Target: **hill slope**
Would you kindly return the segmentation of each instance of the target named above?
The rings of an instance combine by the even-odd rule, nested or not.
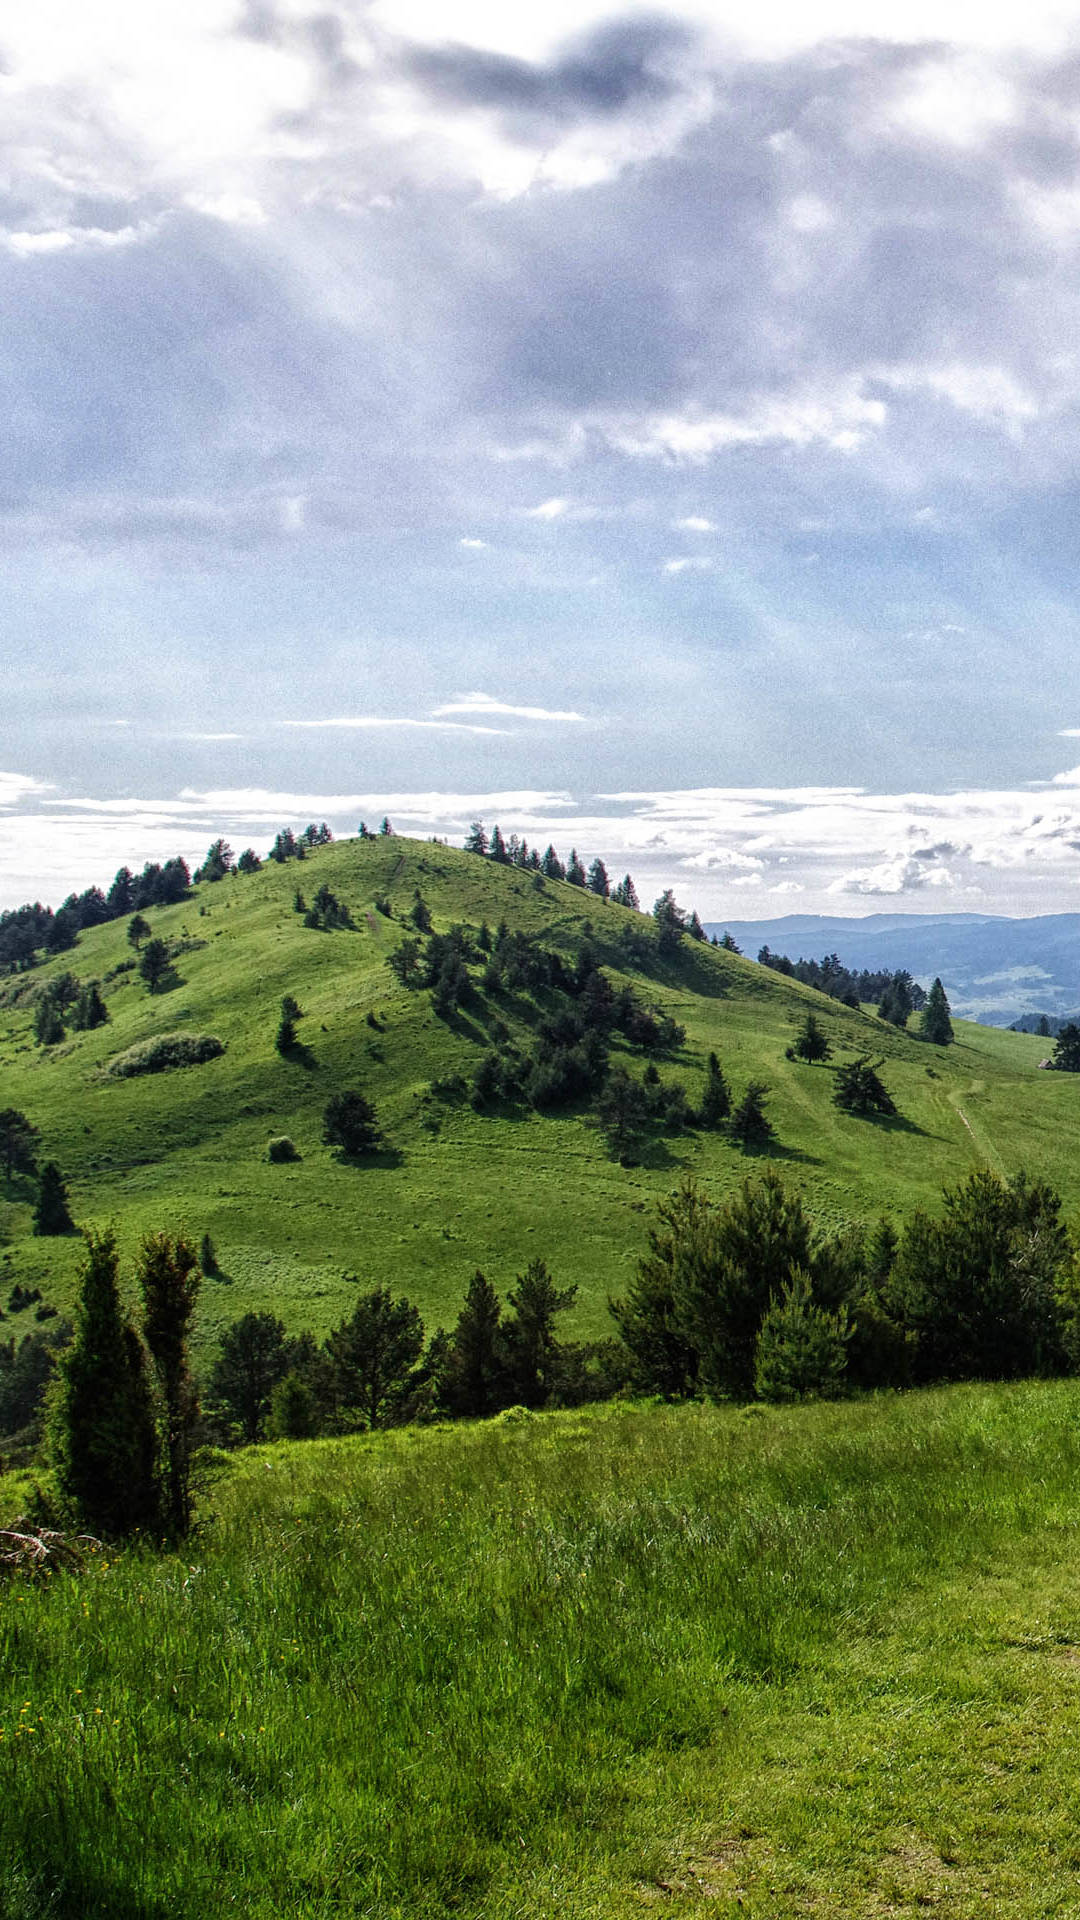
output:
[[[692,1169],[714,1195],[730,1190],[756,1166],[716,1133],[692,1132],[654,1140],[633,1168],[618,1165],[584,1109],[542,1115],[521,1107],[493,1114],[432,1096],[432,1080],[471,1073],[493,1040],[529,1044],[545,997],[484,993],[443,1020],[426,991],[398,986],[385,962],[402,938],[419,888],[436,926],[506,922],[573,960],[590,932],[609,977],[681,1023],[686,1042],[659,1061],[662,1081],[682,1080],[692,1103],[700,1097],[708,1051],[715,1050],[737,1095],[751,1078],[766,1081],[779,1140],[775,1163],[829,1225],[935,1202],[939,1189],[985,1159],[1000,1171],[1024,1165],[1053,1179],[1072,1205],[1080,1201],[1080,1080],[1035,1071],[1047,1044],[1029,1036],[958,1025],[958,1045],[938,1050],[729,953],[686,941],[670,961],[658,955],[651,920],[583,892],[435,844],[396,839],[337,842],[306,860],[203,886],[183,905],[150,911],[151,930],[177,947],[173,989],[150,996],[134,970],[123,921],[83,933],[75,950],[6,983],[0,995],[0,1106],[21,1108],[42,1131],[42,1156],[62,1165],[79,1224],[117,1221],[126,1248],[148,1229],[179,1224],[213,1237],[222,1273],[204,1289],[201,1337],[212,1345],[224,1324],[250,1308],[274,1308],[290,1326],[326,1330],[354,1296],[355,1280],[409,1292],[431,1324],[450,1321],[477,1265],[503,1290],[529,1258],[544,1256],[560,1281],[580,1285],[579,1331],[606,1331],[605,1296],[623,1288],[656,1198]],[[879,1054],[903,1120],[876,1124],[844,1116],[832,1105],[832,1073],[785,1060],[784,1049],[809,1005],[815,1008],[840,1058],[857,1051]],[[0,1305],[14,1282],[38,1287],[61,1308],[69,1300],[79,1242],[31,1236],[31,1182],[0,1186]],[[33,1043],[33,994],[66,969],[103,980],[110,1024],[43,1049]],[[332,1093],[355,1086],[375,1103],[389,1151],[362,1165],[342,1164],[321,1141],[323,1107]],[[227,1050],[204,1065],[130,1080],[109,1077],[106,1066],[129,1046],[175,1031],[218,1036]],[[329,932],[307,927],[293,905],[298,885],[309,901],[323,882],[349,907],[354,926]],[[283,1060],[273,1046],[282,995],[299,1000],[305,1055]],[[293,1165],[268,1164],[267,1138],[286,1132],[304,1157]],[[612,1049],[640,1078],[643,1056]]]

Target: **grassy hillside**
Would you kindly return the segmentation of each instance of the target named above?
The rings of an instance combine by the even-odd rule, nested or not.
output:
[[[371,1914],[381,1920],[622,1920],[648,1912],[760,1917],[1005,1913],[1022,1920],[1077,1911],[1076,1797],[1080,1400],[1075,1382],[1002,1388],[977,1387],[783,1411],[626,1406],[248,1451],[217,1487],[212,1520],[179,1558],[130,1551],[74,1576],[8,1587],[0,1614],[0,1914],[4,1920],[193,1920],[234,1910],[256,1920]]]
[[[131,957],[124,921],[83,933],[75,950],[0,988],[0,1105],[23,1109],[41,1130],[43,1154],[61,1162],[79,1223],[117,1222],[126,1247],[148,1228],[178,1226],[213,1236],[223,1273],[203,1290],[201,1340],[212,1345],[224,1323],[249,1309],[272,1307],[293,1327],[332,1325],[355,1292],[345,1273],[410,1293],[431,1323],[452,1318],[472,1269],[480,1265],[501,1289],[532,1256],[545,1256],[560,1281],[580,1285],[579,1331],[605,1331],[605,1296],[622,1288],[656,1198],[691,1168],[714,1195],[730,1190],[753,1165],[719,1136],[696,1132],[654,1142],[638,1167],[621,1168],[583,1114],[492,1116],[431,1097],[432,1079],[472,1071],[484,1047],[500,1036],[526,1042],[538,1009],[528,999],[485,996],[446,1021],[435,1016],[429,993],[398,987],[386,965],[419,887],[440,931],[455,922],[510,924],[574,956],[590,922],[608,972],[686,1026],[686,1044],[660,1068],[698,1098],[709,1049],[716,1050],[737,1093],[753,1078],[768,1082],[781,1170],[827,1225],[888,1210],[902,1216],[983,1160],[1006,1172],[1022,1164],[1055,1180],[1073,1207],[1080,1201],[1080,1080],[1035,1071],[1047,1044],[1031,1037],[958,1024],[958,1045],[935,1050],[741,958],[687,941],[670,962],[657,956],[650,921],[558,881],[535,889],[531,876],[438,845],[397,839],[330,845],[304,861],[201,887],[187,904],[148,912],[154,933],[181,944],[174,989],[150,996],[134,971],[112,972]],[[831,1103],[831,1072],[786,1061],[783,1051],[809,1004],[815,1007],[838,1053],[879,1052],[903,1119],[877,1123],[842,1116]],[[31,1183],[0,1184],[0,1305],[14,1282],[37,1287],[60,1307],[69,1299],[79,1243],[31,1237]],[[104,980],[111,1024],[42,1050],[32,1043],[33,993],[63,970]],[[321,1142],[321,1114],[331,1092],[357,1086],[375,1103],[390,1149],[366,1166],[342,1165]],[[127,1081],[107,1077],[107,1063],[129,1046],[170,1031],[217,1035],[227,1051],[202,1066]],[[353,929],[306,929],[292,902],[299,885],[309,901],[323,880],[352,911]],[[273,1046],[282,994],[300,1000],[305,1059],[283,1060]],[[267,1138],[289,1133],[304,1157],[292,1166],[267,1163]],[[647,941],[644,971],[628,965],[622,939],[633,930]]]

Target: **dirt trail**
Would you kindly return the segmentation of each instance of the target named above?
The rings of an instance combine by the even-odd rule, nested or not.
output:
[[[983,1133],[981,1129],[977,1130],[960,1104],[961,1096],[958,1092],[950,1092],[948,1096],[949,1103],[953,1106],[966,1130],[980,1158],[989,1164],[1004,1177],[1005,1170],[999,1154],[996,1149]],[[974,1081],[967,1090],[970,1095],[983,1090],[984,1082]]]

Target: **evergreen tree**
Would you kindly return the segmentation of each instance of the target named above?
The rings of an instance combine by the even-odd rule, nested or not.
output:
[[[170,971],[171,964],[168,944],[163,938],[153,938],[148,943],[142,954],[138,970],[150,994],[156,993]]]
[[[488,847],[488,838],[482,822],[474,821],[470,827],[464,843],[464,850],[482,857],[487,855]]]
[[[111,1538],[156,1528],[160,1518],[156,1437],[153,1404],[142,1345],[121,1307],[115,1235],[88,1233],[73,1341],[58,1363],[58,1384],[49,1419],[50,1445],[60,1500],[71,1509],[79,1526]]]
[[[136,913],[129,922],[127,930],[127,941],[137,952],[141,950],[142,942],[150,937],[151,929],[150,924],[141,913]]]
[[[862,1056],[836,1069],[833,1102],[844,1111],[863,1117],[875,1114],[890,1116],[897,1114],[897,1108],[876,1070],[883,1062],[872,1063],[868,1056]]]
[[[1062,1026],[1057,1037],[1054,1052],[1051,1058],[1051,1066],[1055,1071],[1080,1072],[1080,1025],[1070,1022]]]
[[[335,1368],[339,1399],[356,1421],[369,1430],[393,1424],[406,1412],[411,1389],[416,1385],[414,1372],[424,1347],[424,1326],[418,1310],[405,1297],[393,1301],[388,1288],[378,1288],[360,1298],[355,1309],[328,1337],[327,1348]]]
[[[506,1400],[508,1380],[505,1349],[501,1327],[501,1306],[494,1288],[479,1269],[472,1278],[449,1341],[443,1367],[441,1396],[448,1411],[460,1417],[479,1418],[495,1412]]]
[[[921,1023],[921,1038],[937,1045],[948,1045],[955,1039],[950,1016],[950,1007],[940,978],[936,977],[929,992]]]
[[[691,914],[687,929],[689,936],[696,941],[705,943],[706,935],[698,914],[695,908]]]
[[[718,1129],[731,1113],[730,1093],[717,1056],[713,1051],[708,1056],[706,1081],[699,1110],[700,1125],[712,1130]]]
[[[783,1402],[815,1397],[834,1398],[843,1392],[850,1329],[845,1308],[831,1314],[815,1302],[809,1273],[797,1266],[764,1315],[757,1343],[755,1367],[755,1390],[761,1399]]]
[[[347,1158],[364,1156],[376,1152],[382,1143],[374,1108],[361,1093],[355,1090],[345,1090],[331,1097],[324,1110],[323,1140],[326,1144],[338,1147]]]
[[[569,861],[567,865],[565,877],[568,883],[583,889],[586,885],[586,875],[585,870],[576,850],[572,848]]]
[[[254,849],[248,847],[241,852],[236,863],[238,873],[246,875],[259,871],[262,863]]]
[[[131,910],[133,904],[134,886],[134,878],[129,868],[125,866],[118,870],[106,897],[106,902],[109,919],[120,918]]]
[[[33,1218],[33,1233],[38,1236],[57,1236],[69,1234],[76,1229],[70,1211],[68,1194],[60,1168],[55,1161],[48,1161],[41,1171],[39,1191]]]
[[[672,1288],[680,1332],[697,1353],[702,1381],[712,1394],[747,1399],[753,1394],[758,1333],[770,1303],[790,1279],[795,1268],[810,1265],[810,1228],[797,1195],[789,1194],[771,1171],[760,1182],[745,1181],[739,1192],[719,1209],[702,1202],[685,1212],[672,1254]]]
[[[637,891],[631,876],[628,872],[614,889],[612,895],[613,900],[617,903],[635,911],[640,911],[640,905]]]
[[[380,824],[379,831],[380,837],[392,837],[393,833],[393,829],[388,817],[384,816]]]
[[[315,1393],[308,1382],[295,1370],[285,1375],[274,1387],[271,1397],[268,1431],[269,1438],[294,1440],[310,1438],[318,1433],[320,1424]]]
[[[511,1376],[516,1397],[526,1406],[536,1408],[547,1403],[556,1383],[558,1372],[558,1344],[555,1337],[555,1319],[574,1305],[578,1290],[575,1284],[562,1290],[557,1287],[543,1260],[531,1261],[524,1274],[518,1275],[507,1300],[511,1313],[505,1328]]]
[[[410,916],[413,925],[419,934],[429,934],[432,929],[432,919],[429,907],[417,888],[414,892],[414,900]]]
[[[493,827],[488,846],[488,857],[493,861],[500,864],[509,864],[509,857],[505,843],[497,822]]]
[[[609,1300],[609,1309],[631,1358],[632,1382],[641,1391],[660,1394],[667,1398],[677,1398],[694,1393],[698,1376],[698,1350],[687,1336],[675,1294],[675,1272],[680,1249],[698,1237],[701,1219],[708,1206],[692,1179],[687,1178],[673,1196],[657,1205],[658,1224],[648,1231],[648,1249],[623,1300]]]
[[[797,1058],[811,1064],[827,1060],[831,1055],[831,1046],[813,1011],[808,1011],[791,1049]]]
[[[672,889],[666,889],[655,902],[652,911],[657,930],[660,954],[671,954],[678,949],[681,937],[687,928],[686,916],[676,903]]]
[[[904,970],[899,970],[893,975],[880,1000],[877,1011],[880,1018],[901,1028],[905,1028],[914,1006],[913,984],[910,974]]]
[[[302,1017],[302,1011],[296,999],[290,994],[282,997],[280,1019],[275,1038],[275,1048],[283,1057],[296,1048],[298,1039],[296,1028],[296,1021]]]
[[[96,1029],[109,1021],[108,1009],[101,993],[99,981],[91,980],[81,987],[73,1009],[71,1024],[74,1031],[85,1031]]]
[[[273,1314],[253,1312],[243,1316],[224,1332],[219,1355],[211,1371],[209,1383],[210,1397],[239,1428],[244,1442],[253,1443],[260,1437],[269,1411],[273,1389],[288,1369],[288,1353],[285,1326]]]
[[[545,878],[556,880],[564,880],[566,876],[566,870],[553,847],[550,843],[540,861],[540,871]]]
[[[190,1530],[193,1513],[192,1468],[199,1413],[198,1397],[188,1358],[190,1327],[202,1278],[194,1247],[185,1236],[157,1233],[145,1237],[139,1251],[137,1271],[144,1307],[144,1335],[156,1375],[161,1401],[161,1437],[162,1515],[171,1538],[183,1539]]]
[[[750,1082],[741,1100],[732,1112],[729,1125],[730,1136],[745,1152],[760,1151],[767,1147],[775,1136],[775,1129],[765,1113],[764,1100],[770,1089],[764,1083]]]
[[[40,1130],[19,1110],[10,1107],[0,1111],[0,1156],[9,1185],[15,1172],[33,1173],[37,1164],[37,1144]]]
[[[232,849],[224,839],[220,838],[212,842],[202,865],[194,875],[195,882],[210,882],[215,883],[220,881],[234,868],[234,857]]]
[[[50,992],[46,991],[41,994],[36,1003],[33,1026],[34,1036],[36,1044],[46,1047],[57,1044],[64,1038],[65,1030],[62,1015],[55,999]]]
[[[407,936],[401,943],[397,949],[387,956],[386,964],[402,985],[407,987],[419,983],[421,970],[420,963],[421,950],[419,940]]]
[[[599,858],[595,858],[592,862],[588,871],[587,882],[589,890],[598,896],[605,899],[609,898],[611,889],[608,875],[604,862]]]
[[[645,1088],[623,1066],[616,1066],[611,1072],[597,1100],[596,1109],[598,1122],[611,1152],[621,1158],[631,1153],[639,1143],[649,1119],[649,1105]]]

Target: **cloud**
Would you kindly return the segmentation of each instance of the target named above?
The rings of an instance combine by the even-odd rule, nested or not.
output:
[[[677,529],[691,532],[704,533],[715,531],[715,524],[706,517],[699,515],[691,515],[673,521],[672,525]]]
[[[488,546],[487,542],[479,538],[473,537],[463,537],[459,540],[459,544],[463,549],[478,550],[486,550]]]
[[[432,709],[436,716],[460,714],[492,715],[521,718],[541,722],[588,724],[585,716],[575,710],[556,710],[535,706],[503,702],[483,692],[474,692],[459,696],[453,701]]]
[[[556,497],[547,500],[535,507],[524,510],[527,517],[543,521],[552,521],[564,516],[568,511],[570,503],[565,498]]]
[[[676,576],[687,571],[707,572],[714,570],[715,564],[712,559],[700,556],[682,556],[669,559],[662,563],[660,571],[665,575]]]
[[[444,720],[394,716],[362,715],[306,719],[284,719],[276,722],[276,726],[304,730],[411,730],[489,735],[504,733],[505,729],[468,725]],[[461,711],[502,711],[489,707],[475,709],[468,705]]]
[[[18,773],[0,771],[0,807],[7,808],[18,804],[28,798],[43,796],[54,791],[53,783],[40,781],[32,776]]]

